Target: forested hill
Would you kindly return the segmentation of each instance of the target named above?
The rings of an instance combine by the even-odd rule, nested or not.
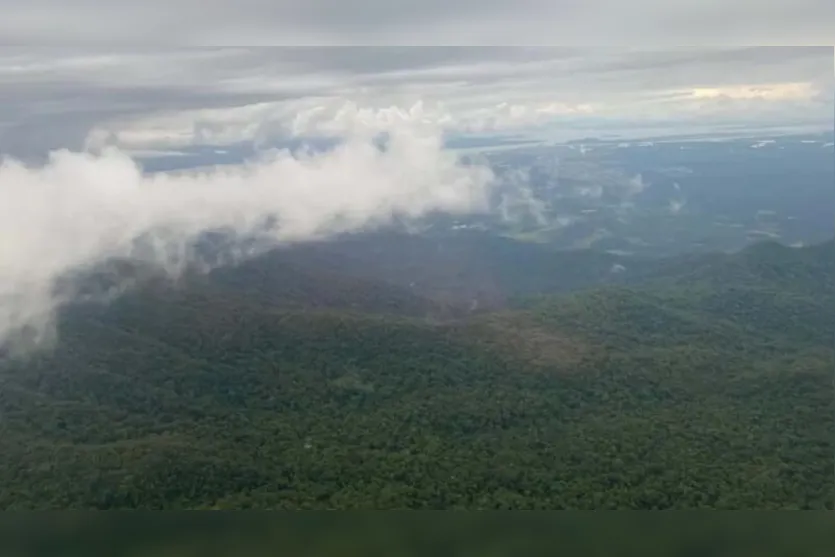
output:
[[[372,274],[360,249],[344,251],[338,266],[321,246],[322,259],[302,258],[291,267],[286,253],[190,282],[141,288],[108,306],[78,306],[64,313],[55,350],[0,363],[0,508],[40,508],[573,508],[833,508],[833,339],[835,335],[835,243],[796,249],[764,243],[736,253],[628,263],[594,253],[501,252],[518,259],[513,270],[501,271],[485,257],[450,257],[418,277],[445,289],[417,289],[382,258]],[[439,304],[466,299],[468,279],[490,266],[493,311],[435,315]]]
[[[356,290],[382,291],[384,300],[402,297],[420,297],[436,310],[438,306],[450,309],[492,309],[507,305],[510,299],[539,294],[554,294],[614,280],[617,274],[613,269],[623,258],[606,253],[589,250],[559,251],[540,244],[522,242],[480,231],[463,231],[456,234],[438,236],[392,232],[349,235],[332,241],[294,246],[278,250],[238,267],[221,269],[212,274],[211,280],[215,285],[231,287],[231,292],[260,292],[275,300],[288,301],[295,293],[304,307],[321,306],[320,299],[332,299],[331,307],[357,307],[374,310],[383,309],[373,294],[367,296]],[[332,292],[341,292],[346,295],[341,301],[333,297]],[[387,309],[395,309],[397,304],[391,303]],[[292,272],[304,281],[288,275]],[[303,292],[297,285],[305,283]]]

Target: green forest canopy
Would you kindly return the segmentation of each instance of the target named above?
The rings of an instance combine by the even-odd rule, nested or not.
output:
[[[331,293],[325,281],[316,292],[302,291],[297,304],[264,303],[238,279],[233,288],[202,285],[142,289],[106,307],[78,306],[64,313],[55,349],[0,364],[0,509],[130,508],[445,509],[812,509],[833,509],[833,336],[835,332],[835,243],[799,249],[764,243],[737,254],[681,258],[654,263],[628,281],[565,293],[523,297],[520,302],[464,318],[426,319],[412,295],[398,314],[399,290],[386,290],[395,302],[385,308],[305,303],[306,297]],[[508,278],[507,299],[516,299]]]

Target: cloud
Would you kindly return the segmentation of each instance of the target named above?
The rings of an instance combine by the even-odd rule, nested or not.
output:
[[[647,188],[648,184],[644,180],[642,175],[639,174],[629,179],[624,185],[623,190],[624,195],[628,198],[640,194]]]
[[[770,100],[799,99],[808,100],[816,94],[811,83],[780,83],[776,84],[763,84],[755,86],[740,86],[705,88],[694,88],[690,94],[696,99],[715,99],[719,98],[751,100],[755,99]]]
[[[110,142],[127,149],[158,149],[254,141],[263,144],[284,136],[335,133],[356,120],[384,122],[396,113],[432,122],[450,134],[506,133],[555,139],[579,137],[608,130],[624,133],[637,127],[676,128],[680,132],[701,125],[717,126],[732,121],[752,128],[805,125],[830,126],[833,103],[833,48],[676,48],[664,50],[482,47],[206,48],[109,48],[106,54],[97,48],[28,49],[17,47],[0,50],[0,151],[25,157],[41,155],[54,148],[84,149],[85,145]]]
[[[686,200],[682,199],[673,199],[669,201],[668,208],[669,213],[675,215],[680,214],[682,210],[686,205]]]
[[[540,227],[546,226],[549,221],[547,214],[550,208],[549,203],[536,195],[531,187],[530,170],[522,167],[517,167],[512,169],[501,172],[501,184],[494,192],[497,199],[496,209],[500,218],[506,223],[511,223],[517,226],[534,225]]]
[[[0,19],[0,35],[10,43],[22,44],[43,41],[65,45],[70,43],[216,45],[335,45],[358,44],[393,45],[550,44],[556,36],[562,44],[623,46],[637,43],[665,46],[681,44],[741,45],[762,44],[833,44],[831,24],[835,11],[829,0],[799,0],[790,4],[738,0],[732,3],[715,0],[685,0],[672,4],[658,0],[636,0],[627,4],[613,0],[497,0],[448,2],[431,0],[414,5],[380,0],[358,0],[349,4],[339,0],[244,0],[234,3],[222,0],[147,0],[143,2],[78,0],[71,5],[57,0],[1,0],[0,5],[4,18]]]
[[[316,155],[272,152],[244,165],[178,173],[146,175],[129,156],[110,147],[98,155],[66,151],[52,152],[46,165],[33,167],[8,159],[0,167],[0,283],[0,346],[27,331],[31,338],[47,339],[57,307],[76,296],[78,291],[56,289],[67,277],[113,258],[136,258],[175,274],[195,258],[194,243],[204,232],[221,230],[235,233],[238,238],[256,238],[262,247],[301,241],[387,224],[394,219],[415,219],[436,211],[463,213],[486,210],[494,177],[487,167],[462,165],[452,152],[443,150],[438,131],[395,124],[388,128],[388,143],[381,150],[368,134],[352,135],[332,151]]]

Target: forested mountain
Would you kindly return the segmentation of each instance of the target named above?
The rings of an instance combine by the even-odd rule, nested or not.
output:
[[[506,305],[508,298],[564,292],[614,279],[613,266],[619,264],[624,258],[591,250],[557,251],[544,245],[517,241],[485,232],[473,230],[447,234],[411,234],[395,232],[348,235],[336,240],[284,248],[238,267],[221,269],[212,275],[212,282],[250,291],[254,288],[285,300],[292,295],[293,288],[287,289],[285,277],[292,269],[314,282],[306,286],[309,294],[347,290],[352,283],[370,285],[376,290],[406,292],[437,304],[468,308],[476,301],[481,308],[493,308]],[[313,285],[331,276],[334,284],[319,289]],[[311,296],[302,296],[308,306]],[[348,294],[354,305],[358,301]]]
[[[834,508],[832,367],[835,360],[835,242],[797,249],[764,242],[740,252],[658,260],[623,259],[599,252],[554,252],[538,246],[474,235],[458,244],[417,237],[370,241],[359,237],[272,253],[242,265],[174,283],[151,282],[106,305],[76,305],[61,314],[59,342],[53,349],[0,363],[0,508],[536,508],[540,509],[655,508]]]

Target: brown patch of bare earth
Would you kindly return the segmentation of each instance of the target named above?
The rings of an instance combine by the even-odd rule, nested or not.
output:
[[[585,342],[571,337],[563,332],[544,327],[525,315],[507,312],[489,315],[472,324],[473,330],[479,337],[479,342],[487,344],[501,354],[519,362],[527,369],[566,372],[576,371],[590,353],[590,348]]]

